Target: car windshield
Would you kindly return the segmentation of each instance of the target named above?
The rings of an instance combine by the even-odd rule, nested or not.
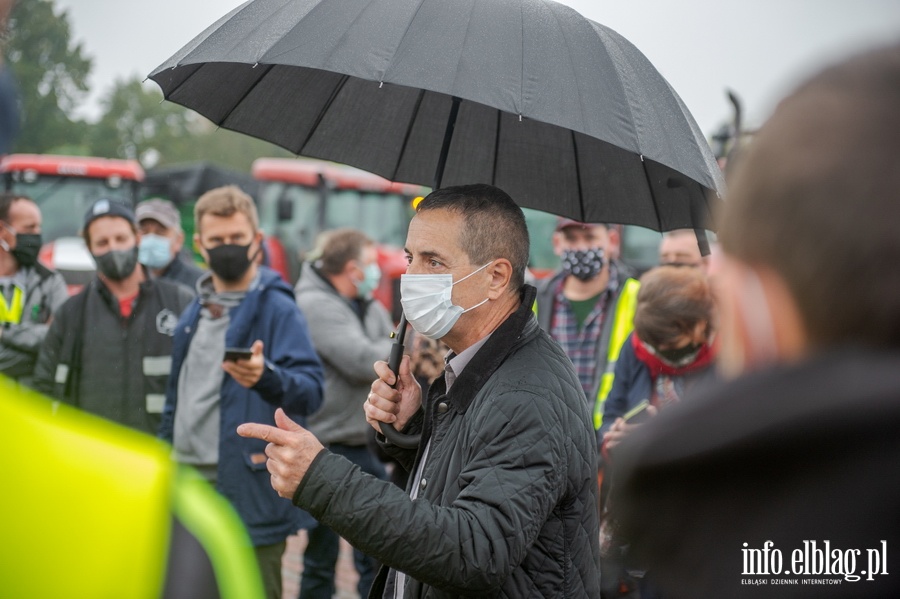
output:
[[[60,237],[79,235],[85,213],[96,200],[107,199],[130,205],[132,189],[126,184],[116,187],[110,187],[105,179],[98,179],[68,176],[43,175],[29,180],[14,180],[12,187],[13,192],[28,196],[39,205],[42,215],[42,235],[45,242],[52,241]]]

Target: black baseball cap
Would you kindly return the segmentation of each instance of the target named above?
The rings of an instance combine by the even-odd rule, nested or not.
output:
[[[107,199],[99,199],[88,210],[85,215],[82,230],[86,230],[91,223],[99,217],[108,216],[120,217],[128,221],[131,225],[136,227],[137,224],[134,212],[127,206],[119,201]]]

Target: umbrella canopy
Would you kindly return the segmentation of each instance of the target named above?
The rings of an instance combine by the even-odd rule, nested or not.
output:
[[[548,0],[250,0],[213,24],[151,74],[167,99],[199,112],[220,126],[271,141],[295,153],[354,165],[392,180],[427,185],[443,184],[489,183],[505,189],[519,204],[589,222],[635,224],[662,231],[685,227],[713,228],[711,214],[725,184],[706,141],[683,102],[646,58],[622,36],[567,7]],[[445,152],[440,151],[450,122],[452,135]]]

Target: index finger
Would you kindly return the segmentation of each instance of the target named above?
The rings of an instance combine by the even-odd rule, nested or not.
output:
[[[375,372],[379,379],[383,381],[390,386],[395,383],[396,379],[395,373],[390,368],[386,361],[377,361],[374,365]]]
[[[257,423],[245,423],[237,426],[237,432],[240,436],[248,438],[254,438],[273,443],[277,445],[287,445],[291,437],[291,433],[280,429],[274,426]]]

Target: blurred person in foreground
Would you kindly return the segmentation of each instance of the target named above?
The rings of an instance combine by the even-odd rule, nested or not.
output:
[[[0,597],[114,597],[120,599],[262,599],[262,585],[249,537],[230,505],[195,472],[170,460],[171,448],[154,438],[47,399],[14,384],[11,380],[0,377],[0,419],[8,429],[0,442],[0,462],[7,491],[0,496],[0,512],[4,513],[3,541],[0,545]],[[28,448],[28,460],[21,457],[24,446]]]
[[[897,597],[900,593],[900,519],[900,480],[896,475],[900,454],[900,224],[900,44],[857,57],[822,72],[781,102],[736,166],[720,227],[722,259],[717,278],[721,319],[721,368],[731,380],[660,414],[617,448],[617,504],[623,529],[654,574],[654,579],[667,597]]]
[[[42,244],[41,233],[42,217],[39,207],[30,198],[10,192],[0,193],[0,373],[29,385],[41,345],[46,337],[52,315],[69,297],[63,275],[49,269],[37,260]]]
[[[185,238],[181,223],[181,216],[175,205],[167,200],[156,198],[143,201],[138,204],[135,211],[141,236],[138,258],[139,262],[148,268],[154,277],[170,280],[186,286],[192,293],[196,293],[196,282],[205,272],[181,256]]]
[[[523,212],[503,190],[487,185],[468,185],[434,190],[418,206],[407,236],[408,273],[401,277],[401,300],[407,319],[418,333],[442,341],[450,348],[444,374],[431,385],[426,399],[410,371],[410,357],[403,357],[396,377],[384,362],[375,363],[377,376],[365,405],[367,419],[374,428],[388,422],[405,433],[423,433],[418,449],[403,449],[378,438],[413,474],[407,493],[391,483],[368,476],[343,457],[328,452],[314,436],[278,412],[278,428],[259,424],[242,424],[239,434],[271,441],[266,450],[274,487],[351,543],[384,563],[369,598],[488,596],[519,597],[558,596],[599,597],[596,439],[581,386],[568,358],[537,324],[532,311],[535,289],[523,283],[529,244]]]
[[[393,324],[387,311],[372,295],[380,282],[381,274],[377,261],[377,249],[373,241],[360,231],[346,228],[326,232],[320,237],[315,260],[303,263],[301,276],[295,289],[297,303],[307,320],[312,341],[324,368],[325,384],[322,408],[308,418],[308,428],[331,452],[342,455],[369,474],[381,479],[387,479],[385,467],[369,449],[367,442],[371,428],[366,421],[363,406],[367,398],[373,374],[372,365],[390,355]],[[300,599],[331,599],[335,589],[335,567],[339,553],[339,537],[325,524],[318,523],[308,528],[308,543],[304,551],[300,593]],[[354,548],[354,564],[359,576],[357,588],[361,596],[365,596],[372,584],[379,565],[375,560]]]
[[[236,508],[250,534],[268,598],[280,599],[282,584],[281,564],[287,538],[305,525],[310,518],[276,495],[269,483],[263,442],[238,437],[234,429],[247,420],[275,423],[275,408],[282,408],[300,420],[320,407],[322,400],[323,369],[311,343],[305,319],[296,304],[292,289],[273,271],[257,263],[263,241],[254,200],[236,186],[224,186],[204,192],[195,205],[196,240],[210,269],[197,283],[198,296],[185,310],[175,330],[171,365],[160,432],[162,438],[173,443],[176,459],[199,470]],[[227,355],[227,348],[241,351]]]

